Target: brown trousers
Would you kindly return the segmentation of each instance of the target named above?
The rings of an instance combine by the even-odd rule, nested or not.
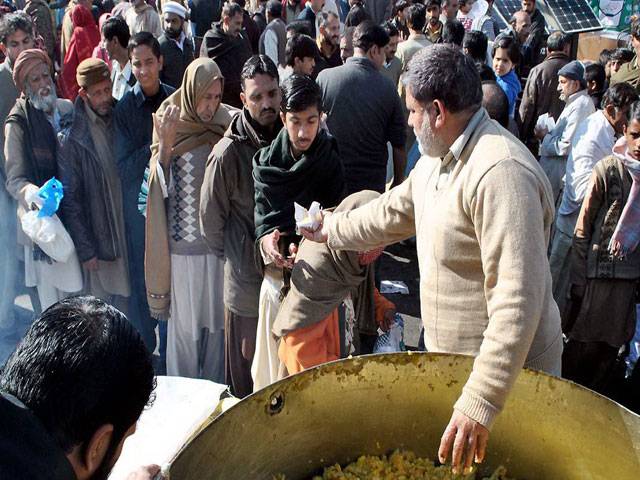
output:
[[[238,315],[225,308],[225,383],[230,386],[232,394],[239,398],[243,398],[253,392],[253,383],[251,373],[251,367],[255,351],[258,317],[246,317]]]

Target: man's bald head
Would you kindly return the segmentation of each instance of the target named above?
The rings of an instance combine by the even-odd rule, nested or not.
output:
[[[490,117],[498,122],[503,128],[508,128],[509,118],[509,105],[507,96],[502,89],[496,82],[487,81],[482,83],[482,90],[483,94],[482,105],[487,111]]]
[[[530,32],[531,28],[531,19],[530,15],[526,12],[521,10],[514,13],[511,19],[510,23],[521,44],[525,42]]]

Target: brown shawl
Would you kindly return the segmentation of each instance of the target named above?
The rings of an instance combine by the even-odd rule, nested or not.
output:
[[[305,240],[301,242],[291,276],[291,287],[280,307],[272,330],[275,336],[280,338],[291,332],[317,323],[325,319],[331,312],[337,308],[349,293],[353,294],[354,307],[359,329],[371,330],[366,327],[375,322],[374,291],[374,273],[373,264],[361,266],[357,252],[331,250],[325,243],[317,243]],[[377,198],[379,194],[372,191],[363,191],[346,197],[335,210],[337,212],[355,209]]]
[[[196,111],[198,101],[215,80],[224,80],[219,68],[214,61],[208,58],[199,58],[191,63],[186,69],[181,87],[165,100],[158,109],[156,115],[160,121],[166,109],[171,105],[180,106],[180,117],[177,128],[177,133],[172,152],[172,159],[205,144],[209,144],[212,148],[223,136],[231,121],[233,109],[221,103],[212,121],[205,123],[199,120]],[[147,200],[146,235],[145,244],[145,275],[148,303],[153,317],[164,319],[168,318],[171,294],[171,271],[168,230],[168,222],[165,201],[157,172],[159,157],[159,140],[157,132],[154,127],[151,149],[149,188]]]

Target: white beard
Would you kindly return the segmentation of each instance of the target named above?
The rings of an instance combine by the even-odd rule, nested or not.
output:
[[[50,114],[54,111],[58,98],[52,85],[50,88],[50,92],[47,96],[42,96],[35,92],[32,92],[28,86],[26,92],[31,103],[35,108],[44,112]]]
[[[442,157],[447,154],[449,148],[442,144],[442,143],[434,133],[429,124],[429,117],[425,114],[420,133],[414,127],[414,134],[418,143],[418,148],[422,157],[423,156]]]

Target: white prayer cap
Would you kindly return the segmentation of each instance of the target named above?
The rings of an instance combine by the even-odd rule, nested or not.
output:
[[[185,7],[178,3],[173,1],[169,1],[162,4],[162,9],[163,13],[173,13],[177,15],[183,19],[186,19],[186,15],[187,11]]]

